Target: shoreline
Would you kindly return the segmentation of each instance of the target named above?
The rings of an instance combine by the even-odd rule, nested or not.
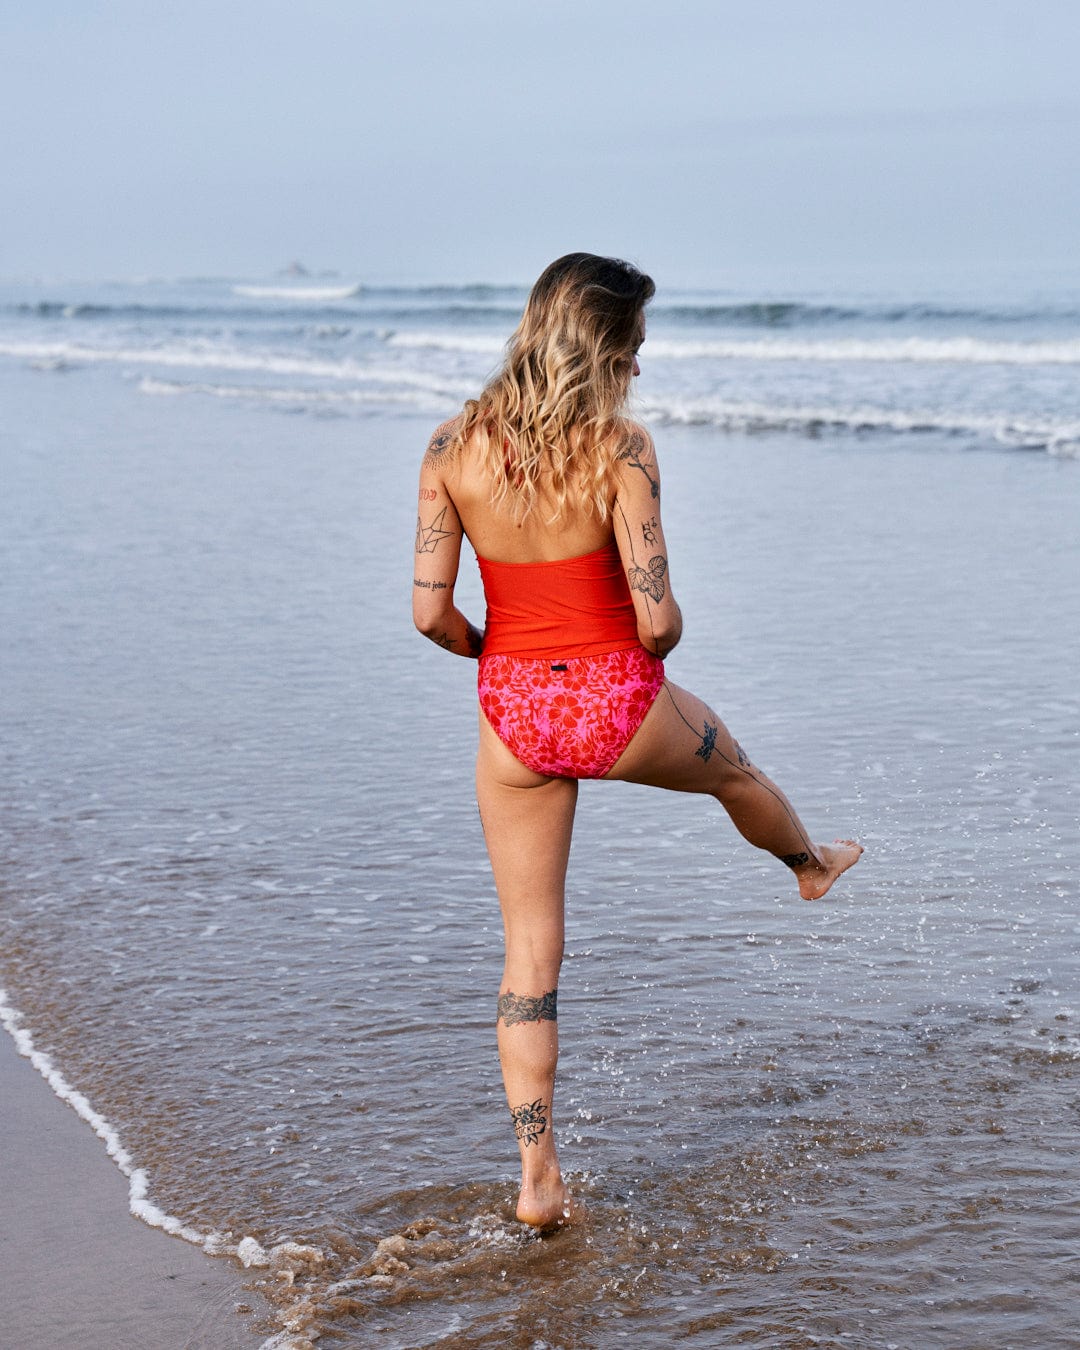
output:
[[[194,1350],[243,1350],[260,1345],[270,1331],[257,1332],[252,1325],[258,1316],[269,1328],[271,1313],[261,1296],[244,1285],[244,1274],[187,1242],[141,1222],[129,1210],[127,1181],[92,1131],[54,1093],[5,1030],[0,1035],[0,1128],[3,1144],[0,1172],[4,1194],[4,1221],[0,1229],[0,1262],[4,1277],[3,1339],[23,1350],[50,1350],[60,1344],[78,1344],[82,1350],[144,1350],[148,1346]]]

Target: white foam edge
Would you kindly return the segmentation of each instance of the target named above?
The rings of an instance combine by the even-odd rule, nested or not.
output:
[[[441,411],[448,399],[465,399],[469,390],[430,389],[382,390],[337,390],[269,387],[257,385],[221,385],[203,381],[175,381],[153,376],[142,376],[138,383],[138,389],[142,394],[161,396],[177,396],[197,394],[224,399],[242,399],[294,406],[300,405],[351,406],[384,406],[388,404],[402,404],[410,408],[436,412]]]
[[[1080,340],[1050,340],[1006,341],[959,336],[946,338],[766,339],[684,339],[648,336],[642,359],[711,359],[841,362],[873,362],[1049,365],[1080,364]],[[487,336],[417,331],[390,333],[385,340],[390,347],[439,350],[485,354],[500,354],[506,344],[500,339]]]
[[[246,298],[261,298],[294,300],[303,302],[340,300],[354,298],[360,295],[362,288],[360,283],[332,286],[292,286],[241,284],[237,283],[232,286],[232,291],[235,295]]]
[[[507,344],[505,338],[482,335],[469,335],[423,331],[392,331],[387,334],[384,340],[388,346],[396,348],[434,350],[494,355],[504,353]]]
[[[123,1144],[116,1128],[90,1104],[89,1100],[68,1082],[55,1066],[48,1054],[35,1048],[31,1032],[22,1025],[23,1017],[8,1001],[6,991],[0,986],[0,1024],[11,1035],[18,1053],[29,1061],[60,1100],[68,1104],[103,1142],[107,1153],[129,1182],[129,1212],[145,1223],[200,1247],[211,1255],[236,1255],[238,1245],[219,1232],[203,1233],[162,1210],[148,1198],[149,1180],[145,1169],[139,1167]]]
[[[827,407],[774,405],[705,399],[677,401],[641,400],[641,413],[652,422],[690,425],[701,424],[732,430],[803,430],[828,426],[851,430],[874,430],[904,432],[933,431],[987,435],[1004,444],[1045,447],[1048,452],[1063,458],[1075,457],[1080,440],[1080,422],[1039,421],[1004,413],[992,414],[922,410],[893,410],[869,407]]]
[[[714,339],[697,341],[660,338],[648,339],[643,358],[693,359],[702,358],[836,362],[864,362],[1033,365],[1080,364],[1080,341],[1034,339],[1022,342],[993,340],[960,336],[949,338],[911,338],[792,340],[787,339],[735,340]]]
[[[363,364],[351,358],[336,360],[279,355],[267,352],[242,352],[230,347],[201,343],[155,347],[99,347],[77,342],[30,342],[0,341],[0,354],[34,360],[114,363],[192,369],[215,369],[262,374],[294,375],[361,382],[390,382],[442,393],[446,392],[445,382],[424,372],[384,365]]]

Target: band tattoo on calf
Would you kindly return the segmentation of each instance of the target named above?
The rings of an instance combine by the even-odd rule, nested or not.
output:
[[[538,1141],[539,1137],[546,1132],[547,1124],[546,1114],[548,1107],[540,1098],[532,1102],[522,1104],[510,1110],[517,1139],[524,1142],[526,1147]]]
[[[497,1012],[497,1022],[501,1018],[505,1026],[548,1020],[557,1022],[557,988],[536,997],[516,995],[511,991],[501,994],[498,999]]]
[[[810,853],[806,852],[793,853],[795,854],[783,855],[779,860],[790,868],[795,869],[805,865],[811,861]]]
[[[434,518],[430,525],[426,525],[418,514],[415,552],[418,554],[434,552],[438,545],[443,539],[454,535],[456,531],[443,529],[443,523],[448,507],[443,507]]]

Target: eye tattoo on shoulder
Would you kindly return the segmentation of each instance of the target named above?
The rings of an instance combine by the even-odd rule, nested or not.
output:
[[[428,445],[425,455],[426,462],[433,464],[441,461],[447,456],[454,442],[454,433],[440,426],[433,435]]]

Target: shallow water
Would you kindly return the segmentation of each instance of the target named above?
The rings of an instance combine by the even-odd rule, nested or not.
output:
[[[753,756],[783,784],[816,835],[862,837],[867,857],[824,903],[805,906],[782,868],[751,851],[710,803],[615,784],[583,786],[570,880],[557,1129],[586,1223],[549,1241],[526,1236],[512,1221],[516,1151],[502,1100],[492,1026],[501,934],[472,795],[475,669],[417,638],[407,615],[415,466],[429,427],[421,420],[292,418],[219,402],[142,400],[97,369],[30,372],[2,365],[4,709],[0,981],[34,1033],[149,1171],[153,1200],[201,1230],[316,1243],[329,1260],[277,1297],[327,1345],[446,1346],[1065,1346],[1074,1344],[1080,1068],[1076,897],[1080,548],[1075,461],[934,439],[743,437],[698,427],[659,432],[673,579],[688,625],[668,674],[710,700]],[[463,603],[479,619],[471,562]]]

